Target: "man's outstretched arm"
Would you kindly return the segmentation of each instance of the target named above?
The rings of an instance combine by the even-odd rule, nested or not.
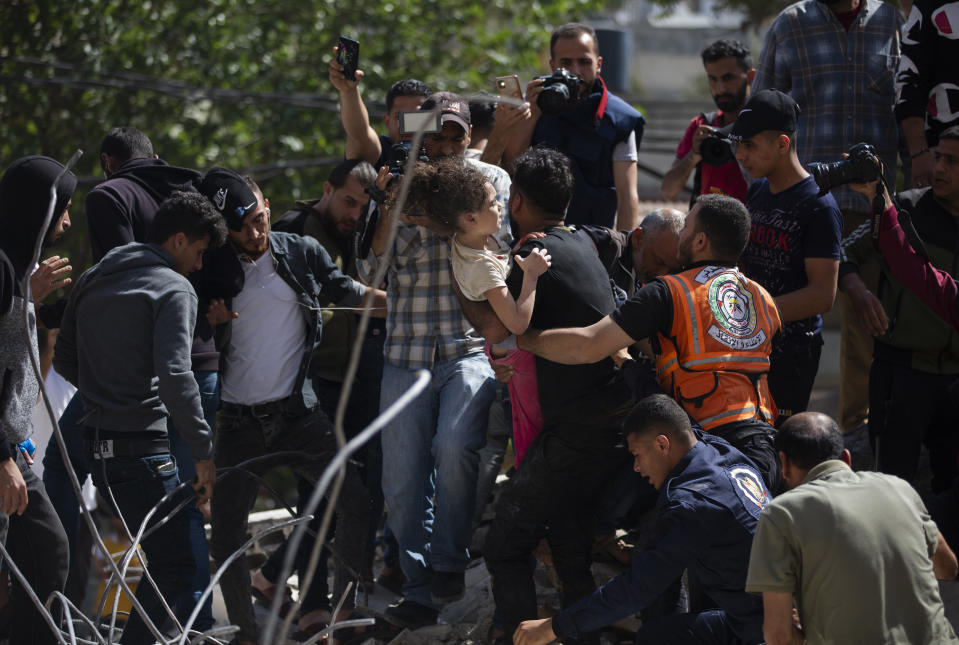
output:
[[[595,363],[609,356],[618,350],[633,344],[634,340],[608,316],[588,327],[544,330],[531,330],[517,338],[518,347],[554,362],[571,365],[576,364]]]

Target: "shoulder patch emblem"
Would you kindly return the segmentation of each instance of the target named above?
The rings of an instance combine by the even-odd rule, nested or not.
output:
[[[758,518],[759,512],[770,502],[770,496],[763,482],[756,472],[749,468],[743,467],[735,467],[727,471],[731,479],[735,492],[749,513]]]

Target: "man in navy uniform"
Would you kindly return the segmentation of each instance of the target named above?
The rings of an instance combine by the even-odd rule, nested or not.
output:
[[[557,639],[571,639],[609,625],[649,605],[689,567],[719,608],[702,612],[670,615],[645,622],[636,637],[636,644],[657,643],[685,644],[702,643],[754,644],[762,642],[762,604],[744,590],[750,550],[758,516],[771,497],[753,463],[723,439],[693,430],[687,415],[673,399],[660,393],[641,400],[624,422],[629,448],[635,459],[634,467],[660,491],[657,506],[658,516],[651,545],[634,555],[630,569],[551,619],[524,621],[513,635],[514,645],[543,645]]]

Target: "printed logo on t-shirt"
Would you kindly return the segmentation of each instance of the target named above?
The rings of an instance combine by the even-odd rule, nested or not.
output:
[[[707,300],[714,319],[718,325],[712,324],[707,332],[715,340],[735,350],[744,351],[752,350],[762,345],[767,340],[764,331],[760,329],[757,334],[758,317],[752,293],[748,289],[744,278],[735,271],[727,270],[711,279],[708,290]]]
[[[753,516],[758,518],[760,512],[771,500],[762,481],[754,470],[744,467],[736,467],[727,471],[732,481],[735,492],[746,509]]]

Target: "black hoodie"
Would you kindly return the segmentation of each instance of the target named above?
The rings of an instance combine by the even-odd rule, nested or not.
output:
[[[161,202],[175,191],[195,191],[193,183],[201,175],[195,170],[171,166],[157,158],[139,158],[126,161],[105,181],[89,192],[86,198],[85,207],[94,262],[98,262],[111,249],[134,241],[147,242],[153,217]]]
[[[49,206],[50,190],[56,177],[64,168],[60,163],[46,157],[32,156],[14,161],[0,180],[0,263],[0,281],[2,285],[0,307],[0,462],[13,455],[10,443],[23,442],[32,432],[32,414],[39,391],[39,384],[31,363],[31,354],[39,364],[33,306],[26,299],[20,284],[29,273],[36,244],[54,226],[65,208],[76,186],[76,177],[69,172],[58,182],[55,211],[49,227],[43,228],[43,222]]]
[[[63,165],[51,158],[39,156],[29,156],[17,160],[8,167],[0,181],[0,249],[6,254],[13,266],[16,284],[14,293],[21,295],[20,284],[27,273],[34,269],[30,265],[37,240],[41,233],[46,237],[46,232],[55,226],[60,214],[65,210],[77,184],[76,176],[69,172],[61,179],[57,188],[57,199],[54,213],[47,231],[40,231],[49,205],[50,189],[55,178],[63,169]]]

